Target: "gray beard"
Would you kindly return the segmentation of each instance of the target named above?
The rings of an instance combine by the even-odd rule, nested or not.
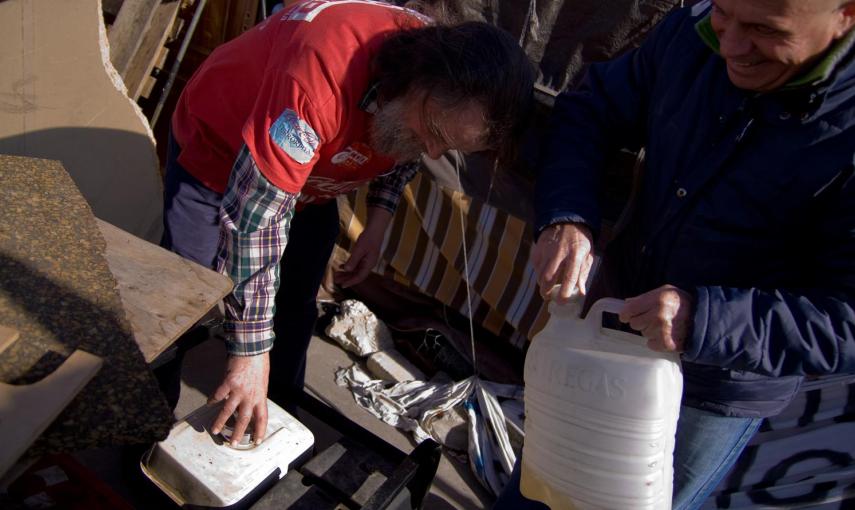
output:
[[[371,123],[370,132],[371,147],[375,150],[394,159],[399,163],[411,161],[418,159],[424,151],[424,147],[422,143],[411,130],[404,127],[403,120],[405,112],[403,98],[398,98],[383,105],[374,115]]]

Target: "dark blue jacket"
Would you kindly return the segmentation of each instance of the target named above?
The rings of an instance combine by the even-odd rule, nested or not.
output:
[[[855,148],[855,63],[849,46],[829,77],[812,85],[761,94],[736,89],[728,79],[723,59],[705,44],[694,25],[707,14],[684,9],[667,17],[639,49],[609,63],[592,66],[580,90],[563,93],[556,101],[551,132],[537,185],[537,228],[565,220],[582,221],[597,230],[599,219],[597,191],[605,157],[621,147],[646,149],[646,161],[639,203],[631,224],[608,252],[616,262],[626,298],[669,283],[695,292],[694,329],[683,353],[685,382],[684,403],[734,416],[770,416],[782,409],[798,389],[802,375],[855,372],[855,178],[852,171]]]

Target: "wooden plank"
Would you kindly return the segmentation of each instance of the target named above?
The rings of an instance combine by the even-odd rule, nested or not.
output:
[[[98,224],[107,245],[105,256],[111,271],[117,280],[119,293],[138,344],[146,361],[150,362],[183,333],[199,320],[231,290],[233,284],[229,278],[179,256],[158,246],[131,235],[106,222],[98,220]]]
[[[142,81],[141,88],[139,95],[141,97],[150,98],[155,86],[159,80],[152,76],[148,76]],[[153,68],[164,69],[164,66],[169,53],[169,51],[165,46],[160,48],[157,58],[155,60]]]
[[[258,2],[254,0],[223,0],[216,2],[210,2],[202,15],[199,25],[194,34],[190,47],[189,63],[194,65],[188,68],[194,69],[218,46],[240,35],[254,25],[258,10]]]
[[[145,84],[149,79],[150,75],[167,40],[172,31],[172,27],[176,19],[181,3],[177,1],[159,3],[155,8],[155,13],[140,45],[133,57],[126,73],[123,73],[123,78],[128,90],[128,96],[136,101],[142,93]]]
[[[165,45],[161,47],[155,60],[153,68],[162,71],[158,77],[150,75],[143,81],[140,97],[148,98],[152,99],[152,93],[156,85],[160,84],[161,88],[165,89],[169,71],[166,67],[167,59],[172,51]],[[167,38],[171,41],[178,41],[182,34],[185,23],[180,14],[173,23],[171,32]],[[159,93],[168,93],[168,91],[163,90]],[[151,117],[151,121],[154,122],[157,120]]]
[[[227,41],[233,39],[251,28],[256,24],[259,2],[256,0],[233,0],[229,6],[228,21],[224,35],[224,40]]]
[[[114,22],[109,28],[108,37],[110,44],[110,61],[122,77],[128,70],[134,55],[140,46],[155,14],[156,7],[161,0],[125,0]]]
[[[81,350],[76,350],[58,369],[40,381],[32,384],[19,386],[0,383],[0,437],[4,438],[4,447],[0,449],[0,477],[4,474],[94,376],[103,364],[102,360],[98,357]]]

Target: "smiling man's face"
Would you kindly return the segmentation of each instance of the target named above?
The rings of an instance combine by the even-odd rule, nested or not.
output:
[[[743,89],[757,91],[769,91],[780,87],[814,64],[836,40],[846,35],[853,25],[855,18],[855,2],[844,2],[840,0],[714,0],[711,20],[712,26],[719,39],[721,56],[725,59],[729,78],[734,85]]]

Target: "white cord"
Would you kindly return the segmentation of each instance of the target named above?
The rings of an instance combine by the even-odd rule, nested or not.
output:
[[[463,211],[463,205],[461,202],[459,212],[463,252],[464,270],[464,281],[466,285],[466,290],[471,350],[473,370],[476,376],[478,376],[478,372],[475,347],[474,329],[472,303],[469,276],[468,252],[467,248],[465,223]],[[461,195],[465,195],[460,175],[459,163],[455,167],[457,182]]]

